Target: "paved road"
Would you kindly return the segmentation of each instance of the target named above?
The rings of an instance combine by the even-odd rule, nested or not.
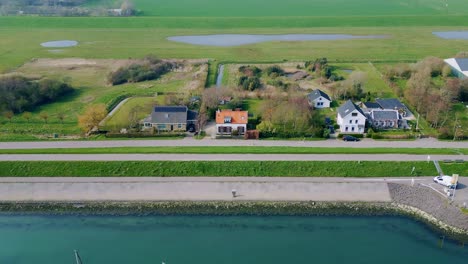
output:
[[[0,161],[157,161],[249,161],[427,161],[428,156],[422,155],[394,154],[355,154],[351,155],[347,154],[4,154],[0,156]],[[432,160],[461,160],[468,161],[468,155],[432,155],[428,157]]]
[[[192,138],[186,138],[181,140],[120,140],[98,141],[59,141],[53,142],[49,141],[35,142],[0,142],[0,149],[19,149],[42,148],[86,148],[125,147],[136,147],[179,146],[278,146],[301,147],[338,147],[361,148],[372,148],[376,147],[387,148],[468,148],[468,141],[459,142],[447,141],[440,141],[431,138],[412,141],[377,141],[369,139],[365,139],[360,142],[345,142],[341,140],[335,140],[335,139],[319,141],[281,141],[259,140],[219,140],[207,138],[200,140],[196,140]]]
[[[150,178],[141,177],[137,178],[0,178],[0,201],[135,201],[192,200],[192,201],[211,200],[227,201],[236,200],[315,201],[391,201],[387,183],[381,180],[375,181],[354,181],[349,179],[332,181],[325,177],[323,181],[317,178],[313,181],[296,178],[250,178],[246,177],[232,178]],[[233,188],[237,191],[237,195],[234,199],[232,193]]]
[[[158,201],[181,200],[200,201],[204,200],[219,201],[243,200],[284,201],[382,201],[387,202],[391,200],[387,183],[394,182],[410,185],[425,186],[432,188],[439,192],[433,194],[443,196],[443,186],[433,183],[431,177],[403,178],[349,178],[313,177],[309,178],[295,177],[155,177],[85,177],[78,178],[72,177],[5,177],[0,179],[0,201],[121,201]],[[460,205],[468,202],[468,178],[460,178],[460,188],[456,191],[455,202]],[[232,189],[237,190],[237,197],[232,197]]]

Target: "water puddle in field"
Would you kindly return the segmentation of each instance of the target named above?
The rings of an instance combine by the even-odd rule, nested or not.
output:
[[[433,34],[440,38],[447,39],[455,39],[464,40],[468,40],[468,31],[446,31],[442,32],[432,32],[432,34]]]
[[[182,36],[167,37],[168,40],[178,42],[196,45],[218,46],[221,47],[237,46],[249,44],[273,41],[312,41],[335,40],[369,39],[379,39],[389,37],[384,35],[362,35],[364,36],[341,34],[295,34],[273,35],[229,34],[221,34],[217,35],[204,35]]]
[[[78,45],[78,43],[77,41],[69,40],[61,40],[57,41],[53,41],[41,43],[42,48],[43,47],[52,48],[59,48],[72,47]]]

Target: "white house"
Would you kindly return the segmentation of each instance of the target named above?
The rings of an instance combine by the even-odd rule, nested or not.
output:
[[[366,116],[362,110],[349,99],[345,104],[338,108],[337,123],[340,127],[341,133],[352,133],[363,134],[364,132],[366,121],[367,120]]]
[[[464,78],[468,78],[468,58],[451,58],[443,60],[451,67],[453,73],[459,78],[464,79]]]
[[[315,90],[309,94],[308,93],[308,98],[309,104],[315,108],[319,108],[317,109],[324,108],[329,108],[330,106],[331,101],[332,101],[328,95],[319,89],[317,89]]]

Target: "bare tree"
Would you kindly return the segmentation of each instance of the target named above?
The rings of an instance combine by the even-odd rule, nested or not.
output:
[[[32,119],[32,114],[29,112],[24,112],[22,115],[22,116],[29,124],[31,117]]]
[[[42,112],[41,111],[39,115],[40,117],[40,118],[44,120],[47,125],[49,116],[47,112],[43,111]]]
[[[66,117],[65,113],[61,111],[57,113],[57,117],[60,121],[62,125],[63,123],[63,122]]]
[[[8,111],[4,112],[4,117],[8,119],[11,124],[12,121],[12,117],[13,119],[14,115],[13,111]]]

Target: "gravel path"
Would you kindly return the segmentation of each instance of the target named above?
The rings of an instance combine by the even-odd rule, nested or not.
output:
[[[249,161],[427,161],[428,156],[422,155],[394,154],[355,154],[351,155],[347,154],[4,154],[0,156],[0,161],[157,161]],[[437,160],[463,160],[468,161],[468,155],[431,155],[430,158]]]
[[[123,147],[140,147],[163,146],[278,146],[301,147],[335,147],[358,148],[374,148],[378,147],[383,148],[468,148],[468,141],[457,142],[449,141],[439,141],[432,138],[409,141],[378,141],[370,139],[364,139],[359,142],[345,142],[341,140],[337,140],[333,139],[320,141],[299,141],[253,140],[218,140],[207,137],[202,140],[196,140],[192,138],[187,138],[180,140],[120,140],[98,141],[57,141],[53,142],[49,141],[35,142],[0,142],[0,149],[20,149],[43,148],[70,148]]]
[[[419,209],[450,225],[468,230],[468,215],[461,212],[459,208],[449,204],[448,200],[429,188],[418,185],[412,186],[395,183],[388,183],[389,192],[393,201],[414,207]]]

